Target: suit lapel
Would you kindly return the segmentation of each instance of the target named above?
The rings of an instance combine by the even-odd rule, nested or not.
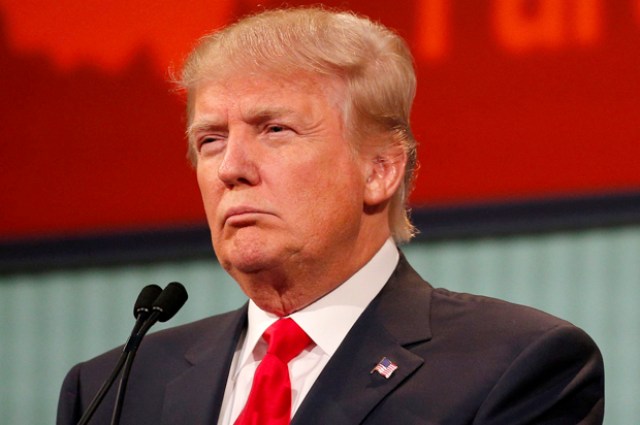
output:
[[[424,359],[411,352],[406,346],[430,340],[429,313],[431,287],[417,275],[402,256],[400,262],[389,281],[356,322],[341,345],[319,377],[292,420],[292,425],[311,425],[315,424],[352,425],[361,423],[377,404],[404,382],[424,363]],[[377,372],[369,373],[384,356],[397,365],[398,369],[387,379]]]
[[[230,366],[239,338],[246,325],[246,306],[235,312],[228,317],[226,323],[213,327],[212,332],[206,334],[186,353],[185,358],[190,365],[183,373],[167,385],[164,398],[162,420],[162,425],[211,425],[216,423],[220,410],[223,398]]]

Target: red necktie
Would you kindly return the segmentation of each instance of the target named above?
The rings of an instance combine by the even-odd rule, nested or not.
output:
[[[287,363],[301,353],[301,352],[311,341],[307,334],[290,318],[278,320],[267,329],[263,336],[268,345],[267,353],[256,370],[247,403],[234,425],[289,425],[291,414],[291,385]]]

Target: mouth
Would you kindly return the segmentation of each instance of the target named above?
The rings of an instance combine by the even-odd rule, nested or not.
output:
[[[238,207],[233,207],[227,210],[224,216],[224,224],[234,226],[245,226],[253,224],[262,216],[267,215],[274,215],[268,212],[251,207],[240,206]]]

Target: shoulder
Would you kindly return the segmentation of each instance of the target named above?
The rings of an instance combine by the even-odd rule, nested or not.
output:
[[[426,361],[417,375],[430,377],[429,389],[420,388],[442,398],[448,410],[463,409],[459,406],[472,406],[477,423],[535,423],[555,418],[560,423],[601,423],[604,399],[604,370],[602,356],[594,341],[580,328],[567,321],[534,308],[494,298],[431,287],[413,271],[406,270],[400,274],[404,283],[394,284],[397,289],[394,299],[400,298],[410,307],[411,318],[401,311],[405,323],[427,327],[429,338],[422,343],[410,346],[412,351]]]
[[[574,358],[576,362],[586,361],[588,357],[601,357],[599,350],[593,340],[584,330],[565,320],[534,308],[490,297],[456,292],[439,288],[432,291],[430,307],[431,318],[430,323],[434,341],[446,341],[451,346],[464,351],[483,352],[500,357],[505,361],[512,361],[532,349],[539,348],[539,353],[542,357],[551,352],[558,358],[563,354]]]
[[[471,344],[483,340],[529,341],[554,328],[564,328],[580,334],[586,334],[569,322],[553,315],[531,307],[487,296],[452,291],[444,288],[435,288],[421,277],[402,256],[394,275],[388,283],[395,293],[393,299],[412,306],[413,311],[422,310],[428,313],[428,322],[434,338],[444,335],[449,339],[457,335],[462,337]]]
[[[400,314],[408,310],[423,318],[428,323],[435,337],[440,332],[452,337],[457,331],[473,334],[478,337],[501,336],[508,339],[516,334],[526,337],[528,335],[532,336],[558,326],[573,327],[569,322],[534,308],[495,298],[434,287],[420,276],[402,256],[398,265],[383,292],[385,304],[392,303],[396,305],[395,312]]]
[[[535,308],[485,296],[456,292],[440,288],[433,290],[431,301],[431,324],[434,336],[443,334],[463,336],[464,344],[478,346],[484,344],[496,344],[500,347],[509,346],[513,354],[517,354],[532,346],[542,343],[552,344],[564,341],[565,345],[556,347],[563,351],[578,353],[589,353],[598,352],[597,346],[587,333],[570,322]]]
[[[534,308],[490,297],[472,294],[451,291],[446,289],[438,288],[432,291],[430,308],[433,328],[435,333],[440,328],[445,326],[450,329],[462,328],[472,332],[477,337],[489,337],[493,335],[500,335],[506,339],[518,335],[533,337],[555,327],[574,327],[570,322]]]
[[[394,314],[402,316],[404,322],[427,327],[430,341],[425,347],[429,350],[443,353],[442,361],[450,361],[449,353],[456,353],[456,358],[468,360],[472,365],[479,361],[485,369],[494,369],[493,373],[500,374],[500,369],[524,356],[541,356],[540,363],[552,354],[553,358],[580,363],[588,362],[593,358],[601,365],[601,355],[594,341],[580,328],[565,320],[534,308],[490,297],[453,291],[441,288],[434,288],[420,277],[403,258],[399,264],[397,276],[388,283],[395,288],[391,302],[396,304]]]
[[[487,297],[434,288],[431,301],[433,344],[443,347],[470,371],[467,375],[476,377],[476,382],[481,382],[478,400],[481,400],[476,419],[478,423],[532,423],[540,420],[554,418],[563,423],[602,423],[604,399],[604,369],[602,356],[596,344],[586,332],[569,322],[533,308]]]

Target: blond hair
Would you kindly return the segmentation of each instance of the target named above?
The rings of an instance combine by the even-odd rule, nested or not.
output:
[[[202,38],[185,62],[179,84],[187,93],[188,126],[193,118],[193,95],[200,81],[221,77],[235,70],[247,68],[261,72],[288,74],[300,70],[341,78],[346,84],[346,100],[343,110],[343,118],[351,140],[364,140],[367,134],[387,134],[388,143],[398,143],[407,155],[404,180],[390,201],[389,225],[396,243],[408,241],[416,232],[410,221],[407,199],[412,187],[416,165],[416,142],[410,130],[409,115],[415,94],[416,80],[411,53],[403,39],[383,25],[349,12],[332,11],[317,7],[268,10],[242,19],[233,24]],[[190,159],[195,163],[196,159],[190,142]],[[357,150],[359,142],[354,143]]]

